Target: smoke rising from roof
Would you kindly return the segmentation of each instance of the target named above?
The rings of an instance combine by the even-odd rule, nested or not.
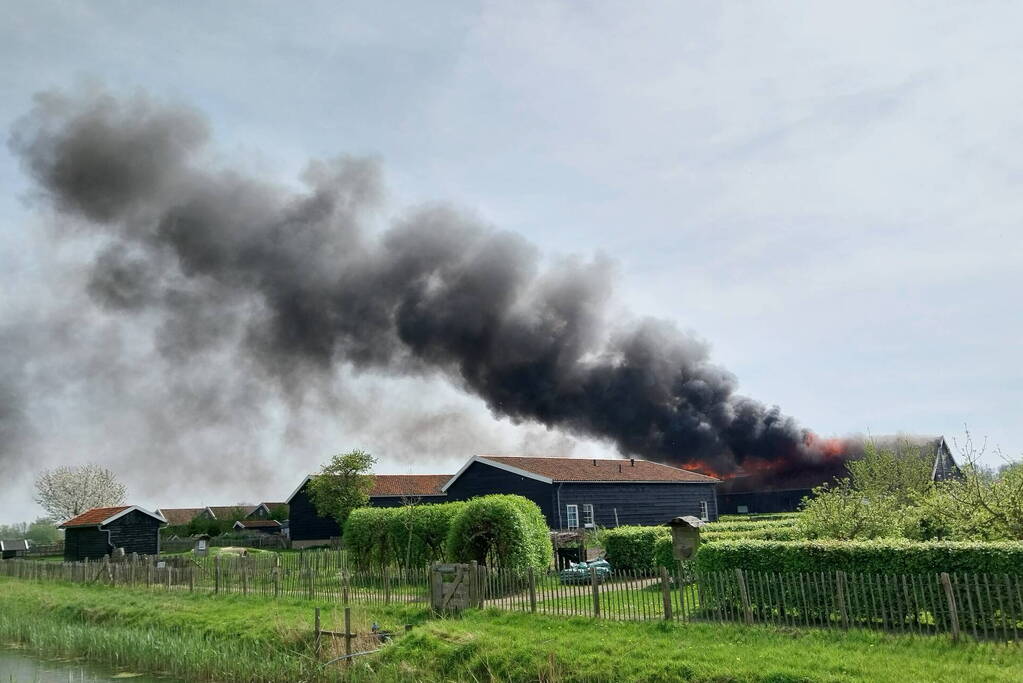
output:
[[[442,204],[409,209],[380,233],[369,228],[385,211],[380,167],[374,160],[346,157],[309,163],[301,192],[211,163],[209,124],[194,108],[160,102],[142,94],[125,97],[94,91],[69,95],[51,91],[38,95],[33,109],[16,126],[9,143],[36,184],[40,197],[99,245],[87,279],[86,294],[104,315],[148,321],[157,351],[171,375],[214,353],[235,356],[261,388],[268,382],[291,402],[300,403],[343,367],[402,375],[439,374],[484,400],[494,414],[612,442],[620,452],[666,462],[700,462],[722,474],[745,462],[814,459],[797,424],[777,410],[736,394],[737,379],[710,361],[707,345],[668,322],[647,318],[609,320],[611,265],[604,259],[565,259],[546,265],[535,247],[516,234],[491,228],[465,212]],[[231,398],[195,408],[207,417],[239,407],[233,400],[254,390],[248,381],[224,383]],[[0,417],[18,414],[14,387],[4,389]]]

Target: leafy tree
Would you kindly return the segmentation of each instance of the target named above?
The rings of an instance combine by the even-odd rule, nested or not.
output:
[[[919,496],[926,494],[932,486],[933,455],[927,453],[925,449],[905,441],[899,441],[889,448],[880,448],[872,441],[866,444],[863,458],[846,463],[850,476],[850,484],[853,489],[869,498],[891,497],[900,505],[909,505]]]
[[[895,537],[901,535],[900,506],[896,497],[889,494],[869,494],[856,489],[851,480],[844,479],[833,485],[825,484],[814,489],[812,497],[804,499],[798,525],[805,538],[827,538],[845,540]]]
[[[289,506],[285,504],[275,505],[270,507],[269,515],[269,519],[279,521],[283,521],[289,519]]]
[[[63,536],[62,530],[58,529],[55,520],[43,517],[37,519],[28,525],[25,536],[26,539],[38,544],[51,544],[60,541]]]
[[[55,519],[66,520],[76,516],[92,508],[122,505],[126,496],[126,488],[112,471],[95,464],[88,464],[76,467],[63,466],[43,471],[35,482],[36,492],[35,501],[39,504]]]
[[[365,451],[353,450],[347,453],[335,455],[309,483],[308,488],[310,498],[319,515],[330,517],[336,520],[342,530],[351,510],[368,505],[373,482],[372,468],[376,461],[374,457]]]

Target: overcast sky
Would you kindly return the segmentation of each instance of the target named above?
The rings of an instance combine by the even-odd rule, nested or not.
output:
[[[742,393],[775,405],[821,435],[905,432],[962,436],[963,424],[1013,456],[1023,451],[1022,400],[1023,160],[1023,8],[1017,3],[441,3],[145,3],[42,1],[9,6],[0,29],[0,128],[5,132],[30,109],[34,92],[98,82],[118,94],[137,91],[196,107],[208,117],[217,154],[259,176],[293,185],[310,159],[350,154],[379,158],[393,211],[428,201],[448,200],[493,225],[521,233],[551,257],[603,254],[615,263],[615,305],[675,321],[711,343],[713,358],[738,376]],[[331,453],[361,445],[379,456],[383,472],[446,472],[477,452],[556,454],[611,453],[609,447],[494,418],[480,402],[436,379],[355,375],[340,369],[346,399],[285,421],[272,407],[236,448],[215,439],[182,437],[178,462],[137,465],[137,436],[148,424],[130,402],[89,405],[89,383],[57,398],[29,403],[31,463],[0,480],[0,523],[30,519],[39,512],[29,493],[33,470],[64,462],[98,461],[122,471],[134,504],[170,507],[282,499]],[[44,313],[72,298],[75,251],[57,253],[47,235],[49,217],[28,196],[31,185],[13,152],[0,148],[0,311],[10,324],[28,308]],[[109,352],[133,354],[128,334]],[[5,344],[45,344],[14,335]]]

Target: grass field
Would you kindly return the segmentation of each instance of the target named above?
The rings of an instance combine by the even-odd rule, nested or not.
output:
[[[1023,658],[1017,648],[975,644],[953,645],[946,639],[899,636],[855,631],[844,633],[706,624],[624,623],[515,614],[487,610],[452,619],[430,619],[421,608],[355,608],[355,630],[365,634],[371,621],[399,632],[404,623],[416,624],[412,631],[378,653],[358,659],[347,680],[376,681],[510,680],[515,681],[748,681],[752,682],[815,681],[1017,681],[1023,679]],[[319,661],[313,648],[313,603],[298,599],[271,600],[252,596],[207,596],[54,583],[40,583],[0,578],[0,640],[52,655],[76,656],[134,671],[161,672],[197,680],[339,680],[343,669],[319,663],[340,651],[341,643],[327,643]],[[341,611],[332,606],[323,613],[324,628],[341,629]],[[376,647],[373,639],[364,637],[354,647],[360,649]]]

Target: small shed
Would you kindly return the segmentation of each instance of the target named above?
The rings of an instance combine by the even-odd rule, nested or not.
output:
[[[0,559],[10,559],[26,556],[29,548],[28,540],[0,540]]]
[[[244,519],[236,522],[233,529],[237,531],[261,533],[266,534],[280,534],[282,531],[282,525],[275,520],[259,519]]]
[[[60,525],[65,531],[64,559],[70,563],[88,559],[97,559],[111,555],[116,548],[122,549],[126,554],[157,555],[160,548],[159,529],[168,523],[163,517],[138,506],[118,506],[92,509]]]

